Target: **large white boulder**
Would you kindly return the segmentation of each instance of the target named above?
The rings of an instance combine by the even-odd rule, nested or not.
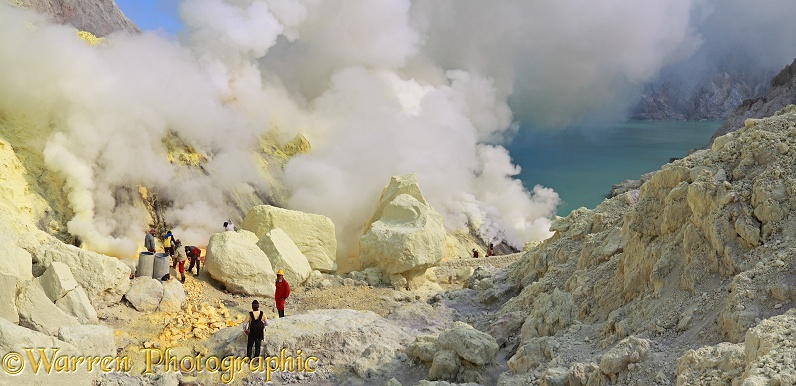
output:
[[[82,325],[80,326],[68,326],[62,327],[59,331],[58,337],[60,340],[73,345],[85,356],[116,356],[116,347],[113,329],[102,325]]]
[[[383,189],[373,214],[370,219],[366,222],[363,233],[367,233],[370,229],[371,225],[382,217],[385,207],[397,197],[402,194],[407,194],[413,197],[426,206],[430,206],[423,196],[415,173],[398,176],[393,176],[387,186]]]
[[[207,249],[205,261],[205,268],[214,279],[223,283],[228,290],[234,293],[261,296],[273,297],[275,290],[274,284],[276,277],[268,256],[249,238],[237,232],[221,232],[211,236]]]
[[[71,326],[80,324],[76,318],[67,314],[55,305],[48,297],[37,280],[29,280],[20,287],[16,300],[16,304],[19,314],[19,321],[20,325],[48,335],[56,336],[61,326]]]
[[[62,356],[81,356],[80,350],[72,344],[64,342],[48,335],[19,326],[0,318],[0,353],[11,355],[19,354],[24,362],[24,366],[18,374],[11,376],[5,368],[0,379],[6,380],[16,386],[49,385],[66,385],[85,386],[92,385],[101,372],[95,371],[88,373],[85,367],[78,367],[76,372],[56,372],[53,367],[51,372],[45,375],[43,366],[39,368],[39,374],[35,373],[27,358],[28,354],[27,350],[31,350],[31,354],[36,359],[40,358],[39,348],[43,350],[45,355],[50,358],[55,355]],[[12,359],[7,362],[15,368],[22,362]]]
[[[177,280],[170,280],[163,283],[163,295],[158,307],[158,311],[171,312],[175,312],[180,310],[186,301],[186,294],[183,285]]]
[[[98,317],[96,311],[90,302],[83,288],[79,286],[70,291],[60,299],[55,302],[56,306],[68,314],[76,317],[81,324],[96,324],[98,321]]]
[[[454,380],[461,366],[461,361],[459,357],[455,352],[448,350],[443,350],[435,353],[428,375],[430,380],[446,380],[444,381]]]
[[[374,344],[384,349],[375,351],[395,353],[403,348],[410,335],[408,329],[397,325],[370,311],[359,311],[348,309],[334,309],[332,310],[312,310],[282,318],[269,319],[270,325],[266,328],[263,352],[269,355],[279,355],[282,349],[286,349],[286,355],[295,356],[298,349],[302,350],[304,358],[312,355],[320,359],[315,365],[353,363],[363,356],[364,352]],[[206,346],[209,351],[220,357],[228,355],[245,355],[246,347],[246,338],[238,325],[220,330],[208,339]],[[387,362],[392,358],[382,358]]]
[[[125,264],[116,258],[81,249],[56,240],[49,243],[41,244],[36,250],[33,257],[34,261],[47,269],[54,262],[61,262],[68,266],[78,284],[83,287],[92,303],[96,307],[105,307],[119,302],[130,287],[130,268]]]
[[[15,300],[18,278],[17,272],[9,272],[11,267],[5,267],[0,263],[0,318],[16,323],[19,321],[18,316],[18,312],[16,308]]]
[[[70,291],[76,288],[78,284],[67,265],[59,262],[53,262],[46,270],[42,276],[38,279],[47,296],[54,302],[58,301],[60,299]]]
[[[336,262],[337,242],[335,236],[335,227],[331,220],[325,216],[280,208],[268,205],[261,205],[253,208],[248,212],[242,223],[242,229],[254,232],[260,239],[267,233],[276,228],[282,229],[306,257],[312,269],[327,272],[336,270]]]
[[[164,286],[160,281],[149,277],[138,277],[133,280],[131,287],[129,290],[124,296],[133,306],[136,310],[143,312],[151,312],[156,310],[162,300],[164,292]]]
[[[362,267],[380,267],[386,276],[401,275],[408,279],[423,275],[426,269],[435,265],[444,257],[446,235],[442,216],[432,208],[408,194],[400,194],[383,207],[381,216],[360,239],[360,256]]]
[[[4,248],[2,256],[0,256],[0,262],[3,262],[3,265],[12,266],[16,266],[20,281],[29,280],[33,278],[32,269],[33,258],[26,250],[17,246],[15,239],[9,235],[0,235],[0,244]]]
[[[0,245],[4,245],[4,250],[0,257],[0,317],[16,324],[19,320],[15,300],[18,285],[22,282],[32,279],[32,259],[30,254],[26,251],[18,247],[10,237],[6,235],[0,235]]]
[[[285,278],[289,283],[298,285],[303,283],[309,276],[312,270],[307,258],[298,248],[286,233],[279,228],[275,228],[264,235],[259,241],[257,245],[268,257],[274,270],[283,269]]]
[[[601,357],[599,365],[600,371],[607,375],[611,376],[627,369],[628,364],[640,362],[647,358],[651,344],[649,340],[633,336],[629,336],[621,341],[615,346],[609,350]]]
[[[439,336],[438,343],[441,348],[453,351],[464,360],[477,365],[485,365],[493,362],[496,358],[499,347],[494,337],[486,333],[482,332],[463,322],[455,322],[451,328],[442,332]]]

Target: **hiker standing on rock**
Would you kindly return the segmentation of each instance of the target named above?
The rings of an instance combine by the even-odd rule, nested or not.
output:
[[[276,272],[277,278],[275,284],[276,288],[274,297],[275,301],[275,308],[277,309],[279,317],[284,317],[285,300],[289,297],[290,293],[290,287],[288,283],[284,278],[284,272],[281,268]]]
[[[225,232],[226,231],[235,231],[235,226],[231,219],[224,223]]]
[[[187,260],[187,256],[185,250],[181,246],[181,240],[176,240],[174,244],[174,248],[176,249],[176,255],[175,259],[177,266],[178,273],[180,274],[182,283],[185,283],[186,279],[185,272],[185,261]]]
[[[249,312],[250,317],[247,323],[244,324],[244,333],[247,334],[247,357],[251,359],[252,358],[252,348],[254,348],[254,356],[259,357],[264,334],[265,327],[268,323],[268,320],[263,311],[259,311],[259,302],[255,299],[252,303],[252,311]]]
[[[151,229],[149,233],[149,234],[146,235],[144,245],[148,252],[153,253],[155,253],[155,241],[154,237],[155,233],[155,229]]]

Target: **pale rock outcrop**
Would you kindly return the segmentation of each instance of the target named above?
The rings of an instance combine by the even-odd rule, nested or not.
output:
[[[16,304],[19,314],[19,324],[24,327],[49,335],[56,336],[61,326],[72,326],[80,324],[77,318],[67,314],[55,305],[48,297],[37,280],[30,280],[21,285],[16,300]]]
[[[270,297],[274,296],[276,276],[268,256],[249,238],[239,232],[224,232],[212,235],[207,248],[204,267],[214,279],[223,283],[228,290],[234,293]]]
[[[242,229],[253,232],[259,239],[273,229],[278,228],[284,231],[306,257],[312,269],[324,272],[330,272],[336,270],[336,262],[337,244],[334,225],[330,219],[325,216],[280,208],[268,205],[261,205],[253,208],[248,212],[242,223]]]
[[[414,338],[416,339],[406,347],[405,352],[409,357],[418,359],[423,362],[432,362],[436,353],[440,351],[440,348],[437,342],[437,337],[432,335],[420,335]]]
[[[607,372],[620,384],[662,384],[674,382],[672,364],[682,353],[723,341],[734,343],[748,341],[751,328],[796,302],[796,291],[791,290],[795,261],[791,251],[796,243],[796,179],[791,171],[796,160],[796,107],[790,106],[767,119],[748,120],[740,130],[716,139],[710,149],[701,150],[663,166],[635,192],[627,192],[606,200],[592,210],[581,208],[553,222],[554,236],[528,252],[507,271],[505,283],[519,293],[505,302],[494,318],[507,330],[499,335],[501,343],[518,347],[508,365],[513,375],[538,378],[549,368],[571,368],[572,363],[547,357],[535,344],[540,331],[561,346],[557,356],[581,363],[600,363],[601,352],[629,336],[643,337],[656,344],[655,360],[630,364],[627,371],[614,372],[617,366],[602,362],[600,374]],[[467,287],[477,291],[490,291],[487,278],[480,278]],[[728,352],[716,354],[717,362],[732,357]],[[525,316],[524,328],[515,325],[518,316]],[[566,315],[564,319],[544,320],[557,314]],[[581,343],[594,351],[583,354]],[[551,306],[556,312],[536,313]]]
[[[99,325],[84,325],[82,326],[73,326],[63,327],[59,329],[58,338],[62,341],[73,345],[85,356],[116,356],[116,347],[114,337],[114,330],[108,327]]]
[[[7,273],[8,269],[0,268],[0,318],[16,323],[19,321],[18,316],[18,311],[16,307],[15,301],[18,277],[16,275],[16,271],[12,274]],[[6,270],[6,273],[1,271]]]
[[[297,349],[301,349],[305,358],[311,355],[318,357],[320,364],[349,364],[361,359],[367,350],[378,353],[389,354],[389,358],[381,358],[381,367],[398,359],[392,358],[398,350],[402,348],[410,336],[405,328],[396,325],[372,312],[345,309],[314,310],[284,318],[269,319],[270,325],[266,331],[263,350],[271,355],[278,355],[284,347],[287,354],[295,357]],[[246,339],[239,326],[223,329],[211,336],[206,345],[209,351],[217,355],[245,355]],[[368,373],[368,369],[361,369],[363,374]],[[372,348],[373,344],[381,348]]]
[[[456,352],[449,350],[442,350],[437,352],[436,352],[432,360],[431,366],[429,369],[428,378],[431,380],[454,380],[461,366],[461,361]]]
[[[241,230],[236,231],[240,237],[241,235],[243,239],[255,244],[259,241],[260,237],[259,237],[254,233],[250,231],[241,229]]]
[[[547,369],[541,376],[541,381],[540,385],[549,386],[570,386],[570,380],[571,372],[569,368],[556,367],[552,367]]]
[[[527,340],[534,337],[555,335],[557,332],[570,326],[576,318],[577,312],[571,294],[555,288],[552,294],[540,293],[535,299],[532,306],[532,312],[529,314],[521,328],[521,332],[523,340]]]
[[[138,277],[133,280],[131,287],[124,296],[133,306],[137,310],[143,312],[151,312],[157,309],[164,295],[164,286],[160,281],[149,277]]]
[[[286,233],[278,227],[270,231],[260,238],[257,245],[268,257],[274,272],[282,268],[286,280],[293,285],[299,285],[305,282],[313,270],[308,262],[307,258],[298,248]]]
[[[724,342],[714,346],[706,346],[693,350],[689,350],[677,360],[677,377],[676,382],[678,386],[694,384],[704,380],[707,384],[714,383],[731,385],[734,379],[738,379],[744,371],[745,359],[743,344],[733,344]]]
[[[488,334],[475,329],[471,326],[463,322],[456,322],[451,328],[440,333],[438,340],[440,347],[454,351],[464,360],[477,365],[485,365],[491,363],[495,360],[498,349],[498,346],[494,338]]]
[[[95,310],[82,287],[79,286],[68,292],[65,296],[55,302],[56,306],[68,314],[76,317],[81,324],[96,324],[98,321],[97,311]]]
[[[4,234],[0,236],[0,244],[5,246],[4,252],[0,258],[0,317],[16,324],[19,320],[18,313],[15,302],[15,299],[18,286],[23,282],[33,278],[31,267],[31,257],[28,252],[16,246],[15,241],[9,236]]]
[[[53,262],[46,270],[42,276],[38,278],[39,281],[44,291],[50,299],[54,302],[58,301],[70,291],[76,288],[78,284],[67,265],[59,262]]]
[[[80,350],[73,345],[59,340],[52,336],[22,327],[0,318],[0,352],[5,354],[13,352],[22,355],[27,362],[27,354],[26,349],[32,349],[31,353],[35,358],[39,358],[39,349],[44,350],[44,354],[50,357],[54,355],[66,355],[77,356],[81,355]],[[11,376],[4,371],[1,380],[13,379],[13,384],[19,386],[48,385],[52,384],[63,385],[88,386],[93,384],[99,372],[86,373],[85,367],[79,367],[77,372],[53,372],[47,375],[41,375],[42,369],[40,368],[37,376],[30,364],[26,363],[21,373]]]
[[[750,99],[746,99],[741,103],[736,105],[735,110],[731,112],[722,125],[711,137],[711,142],[714,142],[718,138],[743,127],[746,120],[750,118],[762,118],[770,116],[787,106],[796,102],[796,60],[785,66],[770,82],[771,87],[767,95]]]
[[[8,247],[17,246],[29,251],[28,247],[51,237],[38,229],[37,222],[46,217],[46,213],[50,208],[47,202],[39,194],[35,193],[37,189],[28,184],[32,177],[23,163],[15,152],[15,147],[18,148],[17,139],[28,139],[27,135],[8,135],[6,120],[12,114],[6,109],[0,120],[0,180],[0,233],[0,244]]]
[[[33,255],[34,262],[46,269],[54,262],[59,262],[68,266],[74,278],[81,287],[83,287],[92,303],[96,307],[104,307],[119,302],[130,287],[130,268],[118,259],[82,249],[54,240],[48,243],[41,244],[35,251]]]
[[[379,267],[387,276],[400,275],[409,280],[423,276],[427,268],[434,266],[442,259],[445,248],[445,231],[441,215],[427,205],[408,194],[401,194],[383,206],[380,217],[360,239],[360,257],[363,267]]]
[[[421,380],[414,386],[483,386],[479,383],[470,382],[458,383],[452,383],[445,381],[437,381]]]
[[[796,333],[796,309],[790,309],[784,314],[761,321],[758,325],[747,332],[745,342],[736,344],[724,343],[688,351],[677,360],[677,385],[704,384],[723,384],[735,386],[791,385],[796,383],[796,365],[792,359],[796,344],[792,338]]]
[[[351,365],[351,370],[361,378],[367,379],[384,376],[390,369],[390,364],[395,360],[395,349],[381,344],[372,344],[363,351],[359,358],[354,361]]]
[[[163,289],[163,293],[162,298],[157,308],[158,311],[169,312],[174,312],[179,311],[186,302],[186,296],[184,286],[177,280],[169,280],[162,283]]]
[[[393,378],[389,379],[385,385],[386,386],[403,386],[397,379]]]
[[[32,269],[32,265],[33,259],[30,253],[16,245],[14,238],[9,235],[0,235],[0,245],[4,245],[4,253],[2,258],[4,263],[3,266],[11,268],[10,267],[16,266],[20,281],[21,280],[29,280],[33,278]]]
[[[480,383],[484,382],[482,366],[488,365],[494,362],[499,348],[494,338],[487,334],[477,330],[463,322],[455,322],[451,327],[444,330],[437,336],[427,335],[418,335],[412,343],[408,344],[405,351],[406,355],[430,366],[428,375],[428,379],[462,382],[473,382]]]
[[[625,370],[630,363],[636,363],[645,360],[650,350],[650,341],[646,339],[631,336],[624,339],[608,351],[601,357],[599,365],[601,371],[605,374],[611,376]]]
[[[376,267],[371,267],[363,269],[362,271],[353,271],[346,274],[352,279],[366,282],[369,286],[377,286],[381,285],[384,281],[384,277],[383,273],[381,269]]]
[[[365,224],[363,234],[368,232],[373,223],[380,219],[386,206],[401,194],[408,194],[424,205],[430,206],[423,196],[418,183],[416,173],[409,174],[392,177],[388,185],[383,189],[372,216]]]
[[[518,348],[513,356],[507,362],[508,367],[513,373],[520,374],[527,373],[544,367],[557,353],[558,346],[553,338],[547,337],[541,337],[523,341],[526,343]]]

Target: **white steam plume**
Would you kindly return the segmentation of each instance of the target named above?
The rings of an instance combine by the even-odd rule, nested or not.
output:
[[[443,215],[450,230],[474,224],[485,241],[504,240],[518,247],[523,241],[545,239],[559,197],[549,189],[537,187],[528,193],[514,177],[519,171],[499,142],[517,129],[509,102],[537,122],[556,123],[574,120],[610,102],[615,89],[646,80],[663,65],[685,55],[698,44],[689,27],[690,0],[636,2],[613,0],[601,2],[453,1],[411,2],[407,0],[366,1],[273,0],[184,0],[180,8],[186,27],[180,43],[150,33],[134,36],[120,33],[109,36],[110,43],[93,48],[76,39],[73,29],[49,25],[40,17],[0,5],[0,108],[48,116],[52,124],[39,127],[48,167],[64,174],[75,217],[68,227],[92,248],[108,253],[129,254],[140,241],[145,225],[143,211],[120,199],[119,187],[154,186],[159,196],[174,203],[166,218],[185,243],[202,244],[233,212],[225,191],[267,190],[250,155],[260,135],[275,125],[288,134],[305,133],[314,148],[310,153],[293,158],[285,168],[283,180],[290,191],[289,207],[330,216],[336,225],[343,257],[353,251],[363,223],[370,215],[381,190],[393,175],[415,172],[426,197]],[[202,172],[168,164],[161,139],[169,131],[212,156]]]

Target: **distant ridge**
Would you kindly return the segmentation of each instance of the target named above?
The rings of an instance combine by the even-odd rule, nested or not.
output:
[[[133,33],[141,33],[140,29],[130,20],[126,17],[113,0],[5,0],[13,5],[33,10],[49,16],[51,21],[58,24],[72,25],[77,29],[90,32],[98,37],[102,37],[121,30]]]
[[[796,104],[796,59],[792,63],[788,65],[770,80],[770,90],[768,94],[762,97],[744,100],[727,118],[722,125],[711,138],[710,143],[712,144],[715,138],[737,130],[744,126],[744,121],[749,118],[762,118],[770,116],[781,109],[791,104]]]

